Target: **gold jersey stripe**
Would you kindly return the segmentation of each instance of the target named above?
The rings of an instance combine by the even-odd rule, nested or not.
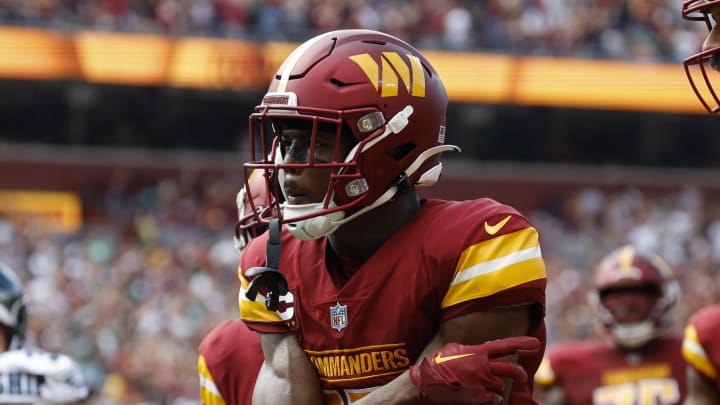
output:
[[[547,277],[543,260],[539,257],[532,258],[500,268],[489,273],[477,275],[465,281],[451,285],[441,304],[442,309],[453,305],[470,300],[489,296],[501,291],[529,282]]]
[[[204,405],[225,405],[225,402],[215,384],[205,361],[204,357],[201,354],[198,358],[198,362],[197,366],[199,378],[200,392],[201,400]]]
[[[353,392],[353,391],[349,389],[347,393],[350,400],[350,403],[354,403],[358,401],[366,396],[376,388],[373,388],[369,390],[365,390],[368,392]]]
[[[535,383],[542,386],[549,386],[554,385],[556,381],[556,377],[550,363],[549,359],[545,357],[542,361],[535,375]]]
[[[501,235],[486,241],[475,244],[467,248],[461,255],[455,271],[456,275],[474,267],[495,261],[504,257],[509,256],[519,251],[539,247],[539,239],[536,229],[529,227],[518,231]]]
[[[616,370],[609,370],[604,372],[601,377],[604,385],[615,385],[636,382],[643,379],[659,379],[671,377],[672,373],[670,365],[662,363],[663,364],[649,364],[636,367],[627,368]]]
[[[320,380],[330,383],[336,383],[345,382],[358,381],[387,376],[392,375],[401,374],[406,370],[394,370],[394,371],[363,376],[351,378],[332,378],[320,377]]]
[[[466,282],[480,276],[489,275],[503,269],[516,264],[535,259],[541,258],[541,252],[539,246],[534,247],[514,252],[510,254],[491,260],[477,264],[456,273],[451,285],[452,286]]]
[[[357,389],[345,389],[343,394],[335,390],[324,390],[325,405],[341,405],[345,403],[352,404],[358,401],[371,393],[379,387],[369,387],[371,388]]]
[[[449,289],[441,304],[443,308],[472,299],[488,296],[509,288],[546,277],[545,266],[541,256],[538,233],[534,228],[529,227],[518,231],[506,234],[472,245],[462,253],[456,267],[454,276]]]
[[[692,325],[688,325],[685,330],[684,334],[684,338],[682,346],[682,353],[687,363],[704,375],[715,380],[719,374],[713,365],[699,341],[695,327]]]

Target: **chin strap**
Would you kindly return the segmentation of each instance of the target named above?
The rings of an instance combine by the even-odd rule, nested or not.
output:
[[[269,221],[269,236],[266,246],[266,267],[253,267],[247,270],[245,274],[248,278],[252,278],[245,295],[254,302],[259,291],[265,292],[265,304],[267,309],[271,311],[277,311],[279,308],[279,297],[288,292],[288,285],[287,281],[283,275],[278,269],[281,255],[281,242],[280,238],[281,230],[279,219],[274,218]]]

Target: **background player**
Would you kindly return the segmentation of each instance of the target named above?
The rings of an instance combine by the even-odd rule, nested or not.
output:
[[[445,113],[448,101],[442,82],[428,61],[415,48],[387,34],[364,30],[342,30],[320,35],[300,45],[283,63],[251,121],[254,132],[251,144],[259,148],[245,170],[266,170],[270,191],[284,194],[286,201],[272,210],[286,226],[276,240],[271,230],[250,242],[242,256],[241,316],[252,329],[261,332],[265,360],[256,384],[254,399],[258,403],[321,403],[343,403],[414,403],[420,400],[430,403],[498,403],[505,386],[501,377],[512,377],[512,403],[532,403],[532,376],[540,361],[544,339],[544,307],[545,271],[536,230],[513,208],[488,199],[459,202],[419,199],[416,187],[435,184],[441,173],[440,153],[459,149],[445,143]],[[289,286],[287,291],[268,259],[276,257]],[[495,357],[530,353],[519,359],[520,367]]]
[[[664,334],[664,329],[669,322],[671,310],[677,300],[679,288],[670,268],[659,256],[639,252],[631,246],[624,246],[607,255],[595,270],[594,289],[590,297],[591,304],[606,332],[601,338],[579,342],[565,342],[551,346],[536,376],[536,385],[543,404],[586,405],[591,404],[680,404],[685,396],[685,369],[681,353],[681,337]]]
[[[212,330],[202,341],[199,347],[198,368],[201,401],[206,405],[251,405],[253,389],[263,358],[259,335],[250,329],[239,319],[231,319],[223,322]],[[244,187],[238,194],[236,200],[239,218],[234,239],[236,248],[241,252],[250,240],[265,231],[266,225],[256,218],[266,216],[268,204],[266,189],[260,186],[264,181],[261,175],[251,175],[249,181],[256,194],[252,195],[253,204],[250,203],[250,196]],[[253,214],[257,210],[258,215]]]
[[[720,339],[718,339],[718,331],[720,327],[720,305],[715,304],[701,309],[694,313],[689,320],[685,330],[682,351],[688,366],[687,371],[688,394],[685,405],[693,405],[715,404],[720,403]]]
[[[5,404],[38,403],[80,403],[88,399],[90,391],[84,381],[79,365],[66,355],[46,352],[36,348],[25,346],[25,334],[27,315],[21,284],[15,273],[6,265],[0,262],[0,347],[4,348],[0,355],[0,403]]]

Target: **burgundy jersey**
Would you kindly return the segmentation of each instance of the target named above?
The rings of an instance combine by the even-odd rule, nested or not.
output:
[[[658,405],[681,404],[686,394],[685,367],[681,352],[682,340],[679,336],[658,337],[641,348],[632,351],[620,349],[607,340],[595,340],[560,343],[551,347],[535,377],[536,384],[543,387],[558,386],[562,389],[566,405],[636,405],[651,404]]]
[[[202,403],[206,405],[250,405],[256,379],[263,361],[263,355],[259,335],[251,330],[240,320],[228,320],[219,325],[208,334],[202,341],[199,347],[198,370],[200,382],[200,391]]]
[[[686,361],[691,366],[713,386],[720,392],[720,339],[718,339],[720,328],[720,305],[713,305],[701,309],[692,315],[685,330],[683,346],[683,354]]]
[[[244,296],[249,281],[243,276],[243,269],[265,265],[267,233],[252,241],[243,254],[239,274],[242,286],[240,297],[240,315],[250,328],[261,332],[282,333],[296,331],[299,343],[316,369],[322,381],[328,404],[350,403],[392,380],[412,365],[437,331],[443,320],[475,311],[520,303],[537,303],[544,313],[546,273],[540,250],[537,231],[514,209],[489,199],[459,202],[428,200],[416,216],[374,253],[341,288],[336,287],[326,263],[327,238],[303,242],[283,230],[280,269],[288,280],[290,292],[280,297],[280,309],[276,312],[268,312],[260,295],[253,303]],[[542,354],[520,359],[523,366],[531,377],[539,365]],[[541,318],[533,328],[532,335],[545,342],[544,323]],[[515,383],[518,393],[512,394],[519,400],[522,387]]]

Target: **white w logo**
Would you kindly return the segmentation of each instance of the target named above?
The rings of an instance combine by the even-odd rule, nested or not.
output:
[[[405,55],[409,61],[409,66],[397,52],[383,52],[381,59],[381,67],[368,53],[355,55],[350,57],[364,72],[375,89],[380,92],[381,97],[392,97],[398,95],[399,79],[407,90],[410,95],[417,97],[425,97],[425,78],[422,65],[418,57],[410,54]]]

